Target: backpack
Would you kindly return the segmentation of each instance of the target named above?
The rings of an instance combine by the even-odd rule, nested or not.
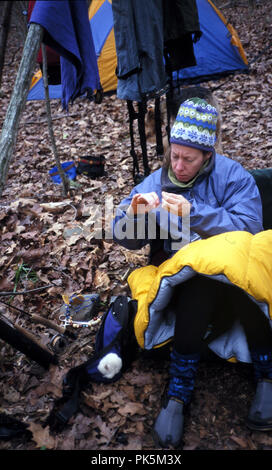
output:
[[[86,156],[80,157],[78,162],[77,169],[77,173],[80,174],[84,174],[90,177],[91,178],[95,178],[99,177],[104,176],[105,157],[103,155],[99,155],[97,156]]]
[[[135,336],[133,324],[137,309],[137,301],[130,299],[123,295],[119,295],[111,303],[108,309],[104,314],[98,331],[96,335],[94,354],[84,363],[69,370],[63,381],[63,396],[56,403],[46,422],[53,431],[61,431],[73,414],[77,413],[79,402],[79,395],[84,386],[91,382],[102,383],[110,383],[118,380],[136,357],[138,349],[137,341]]]

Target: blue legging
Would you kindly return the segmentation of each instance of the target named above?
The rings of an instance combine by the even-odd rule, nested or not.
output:
[[[255,350],[272,350],[272,330],[270,326],[269,321],[255,302],[250,299],[244,291],[234,286],[200,275],[196,275],[191,279],[176,287],[171,303],[176,312],[176,321],[174,337],[174,349],[181,354],[192,354],[201,352],[203,345],[203,338],[209,325],[213,325],[213,330],[217,331],[217,335],[222,333],[232,326],[233,323],[238,317],[244,329],[250,351]]]

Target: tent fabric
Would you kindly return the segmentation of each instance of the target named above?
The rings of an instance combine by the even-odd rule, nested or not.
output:
[[[231,35],[231,43],[238,48],[240,54],[245,64],[247,65],[248,63],[245,53],[239,38],[237,32],[233,26],[229,23],[223,15],[221,11],[213,4],[211,0],[208,0],[208,1],[212,7],[216,12],[223,22],[224,24],[228,29]]]
[[[113,15],[112,11],[111,0],[92,0],[89,10],[89,17],[97,59],[101,83],[104,93],[115,91],[117,87],[117,77],[115,72],[117,67],[117,61],[115,39],[113,24]]]
[[[45,92],[44,90],[42,74],[41,69],[34,74],[34,75],[32,79],[31,87],[27,97],[27,100],[44,100],[45,98]],[[48,90],[49,88],[49,98],[52,99],[60,99],[62,95],[62,85],[60,84],[58,85],[49,85]]]
[[[197,65],[192,67],[184,68],[178,72],[173,73],[173,80],[178,78],[181,84],[186,84],[195,81],[201,82],[236,72],[248,72],[248,65],[243,47],[235,30],[226,20],[222,14],[213,4],[210,0],[196,0],[199,16],[200,29],[203,33],[199,41],[193,44],[196,61]],[[100,76],[101,84],[105,93],[117,90],[117,78],[115,73],[117,65],[116,48],[113,21],[113,16],[111,0],[92,0],[89,10],[89,17]],[[28,95],[28,100],[33,99],[44,99],[44,93],[42,80],[33,80],[30,91]],[[49,94],[50,98],[54,98],[61,97],[59,90],[52,85],[49,88]]]
[[[198,42],[194,44],[194,48],[197,65],[189,68],[180,70],[179,72],[173,75],[174,80],[177,79],[182,83],[200,82],[211,77],[218,77],[236,72],[248,72],[248,65],[245,53],[236,31],[226,20],[220,11],[214,5],[210,0],[197,0],[197,4],[199,13],[200,24],[200,28],[203,34]]]
[[[88,13],[86,0],[80,0],[72,1],[64,0],[61,2],[54,0],[48,0],[44,1],[38,0],[36,2],[31,15],[30,22],[40,24],[45,30],[43,41],[48,46],[55,50],[61,57],[62,103],[64,109],[68,109],[68,103],[89,90],[95,90],[100,89],[100,80],[90,24],[88,20]]]

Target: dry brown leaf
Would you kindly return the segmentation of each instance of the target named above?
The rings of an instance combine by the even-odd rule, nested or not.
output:
[[[109,277],[106,272],[103,271],[99,269],[98,268],[95,272],[95,275],[93,281],[94,286],[96,289],[100,289],[102,288],[105,290],[109,288],[111,282]]]
[[[146,414],[146,410],[144,407],[141,403],[133,402],[127,402],[124,407],[120,408],[119,407],[118,413],[122,415],[123,416],[130,414],[133,415],[137,414],[144,415]]]
[[[73,105],[78,117],[68,115],[54,121],[54,130],[62,161],[89,154],[106,156],[106,176],[93,180],[84,175],[77,176],[81,188],[73,189],[69,197],[63,197],[61,185],[55,185],[48,174],[48,169],[54,166],[48,135],[45,106],[43,101],[28,101],[23,112],[23,122],[32,121],[31,126],[24,124],[20,126],[6,184],[0,206],[1,236],[0,257],[1,279],[11,284],[2,284],[2,290],[13,290],[18,253],[48,248],[41,258],[33,258],[33,262],[45,262],[46,270],[41,268],[37,274],[44,283],[60,278],[62,285],[27,297],[21,295],[14,298],[13,305],[35,314],[40,307],[40,314],[57,321],[62,300],[61,294],[97,290],[93,280],[97,269],[96,282],[103,297],[120,293],[122,287],[129,295],[127,283],[122,281],[128,269],[144,265],[147,261],[147,250],[129,252],[108,239],[96,241],[95,222],[103,222],[103,228],[107,228],[105,217],[105,199],[112,195],[115,207],[130,191],[134,185],[133,178],[127,103],[114,95],[105,97],[99,107],[87,100],[77,99]],[[223,153],[248,169],[261,168],[272,168],[271,119],[272,82],[270,50],[266,48],[271,19],[270,1],[258,1],[252,15],[244,1],[244,8],[228,7],[226,11],[229,21],[236,27],[249,61],[256,56],[256,51],[264,51],[253,64],[249,74],[241,74],[208,83],[209,88],[220,85],[215,92],[223,116],[222,135]],[[166,371],[153,369],[148,360],[143,367],[141,361],[134,364],[132,372],[126,373],[118,383],[96,386],[85,405],[86,421],[79,412],[65,430],[56,436],[54,449],[154,449],[149,430],[158,409],[161,392],[168,375]],[[223,369],[224,388],[222,384],[221,368],[210,366],[207,373],[200,375],[192,416],[185,431],[185,441],[189,449],[208,448],[268,449],[272,447],[270,433],[250,433],[239,425],[236,405],[228,399],[244,387],[245,396],[241,416],[245,413],[250,400],[251,388],[241,377]],[[35,422],[40,422],[52,405],[52,392],[58,394],[63,378],[71,368],[85,361],[90,352],[81,346],[91,333],[90,344],[95,334],[77,329],[75,341],[69,338],[70,345],[55,369],[55,380],[39,370],[39,366],[2,341],[0,395],[4,396],[6,409],[12,415],[26,419],[27,414]],[[12,32],[8,37],[1,91],[0,119],[3,124],[13,87],[13,82],[21,55],[15,14]],[[86,226],[86,234],[68,244],[62,234],[72,223]],[[152,172],[161,166],[162,160],[156,156],[156,143],[147,141],[148,160]],[[32,329],[38,340],[52,335],[46,328],[31,324],[22,314],[19,321]],[[33,448],[36,442],[16,439],[1,443],[2,447],[10,449]],[[142,152],[136,125],[135,130],[135,149],[142,174]],[[56,116],[62,112],[59,100],[51,100],[52,113]],[[143,401],[148,403],[147,414],[133,413],[139,405],[144,409]],[[127,445],[116,439],[120,430],[128,441]],[[19,313],[4,307],[13,321]],[[57,386],[50,392],[50,385],[45,385],[44,394],[41,385],[51,382]],[[214,390],[218,390],[218,404],[214,405]],[[102,207],[102,217],[94,209],[98,206]],[[101,418],[99,422],[94,419],[98,410]],[[62,272],[56,273],[56,266],[64,268]],[[122,415],[117,411],[123,409],[129,413]],[[225,410],[223,415],[216,413],[217,409]],[[219,7],[227,1],[218,0]],[[68,201],[76,208],[65,206]],[[233,428],[231,433],[228,429],[228,422]],[[109,276],[103,278],[99,271]],[[238,441],[229,438],[233,434]],[[225,399],[229,405],[224,409]],[[161,105],[165,97],[160,96]],[[45,445],[41,438],[39,444]]]
[[[110,426],[104,421],[102,419],[100,415],[97,415],[95,418],[94,423],[99,429],[100,433],[106,438],[106,441],[104,439],[100,442],[105,442],[107,441],[111,439],[115,432],[115,427],[111,426]]]
[[[29,429],[32,433],[33,437],[32,438],[35,442],[37,447],[39,448],[44,447],[48,449],[54,449],[55,447],[55,439],[50,434],[49,428],[47,425],[44,429],[40,424],[32,422],[29,425]]]
[[[127,447],[130,450],[141,450],[143,447],[142,438],[138,436],[135,436],[135,434],[133,435],[129,435],[129,439]]]
[[[28,205],[32,205],[38,202],[34,199],[30,198],[20,198],[10,203],[10,208],[11,208],[17,211],[19,206],[22,207],[24,207]]]
[[[26,263],[32,263],[30,262],[38,259],[41,260],[46,254],[48,252],[48,248],[46,247],[43,248],[33,249],[28,250],[24,249],[19,251],[18,254],[18,256],[22,258]]]
[[[230,438],[237,444],[241,447],[243,448],[247,448],[248,447],[248,443],[247,442],[245,438],[244,440],[244,438],[233,435],[231,435]]]
[[[53,202],[45,203],[41,203],[40,205],[43,209],[43,210],[54,213],[58,213],[63,211],[63,210],[66,206],[71,204],[73,202],[70,200],[65,200],[63,201]]]
[[[56,398],[61,398],[62,396],[62,388],[60,384],[58,387],[58,385],[48,382],[49,383],[42,384],[38,387],[36,388],[35,392],[37,395],[38,396],[43,396],[48,393],[55,397]]]
[[[189,438],[187,437],[186,439],[186,443],[183,448],[185,450],[194,450],[199,446],[200,440],[197,436],[193,436]]]

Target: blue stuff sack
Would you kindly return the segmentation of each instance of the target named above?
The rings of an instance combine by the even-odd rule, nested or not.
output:
[[[84,363],[69,370],[63,381],[63,397],[56,403],[47,420],[51,430],[57,432],[62,430],[68,422],[72,415],[77,412],[79,404],[79,395],[81,390],[88,384],[92,382],[101,383],[110,383],[119,379],[124,371],[128,368],[136,357],[138,350],[138,346],[134,331],[134,320],[137,309],[137,301],[130,299],[123,295],[116,297],[102,317],[101,323],[98,331],[96,335],[95,346],[95,350],[93,356]]]
[[[70,162],[65,162],[60,165],[63,169],[65,174],[69,179],[74,180],[76,179],[76,174],[77,174],[76,170],[76,166],[74,162],[72,161],[68,161]],[[59,184],[63,183],[59,174],[58,167],[56,166],[49,170],[49,174],[54,183]]]
[[[121,377],[122,373],[132,361],[137,349],[137,345],[134,331],[133,322],[136,311],[136,306],[135,301],[130,300],[125,296],[117,296],[111,304],[109,308],[102,318],[101,324],[96,336],[95,349],[94,357],[86,365],[86,371],[90,380],[101,383],[109,383],[117,380]]]

